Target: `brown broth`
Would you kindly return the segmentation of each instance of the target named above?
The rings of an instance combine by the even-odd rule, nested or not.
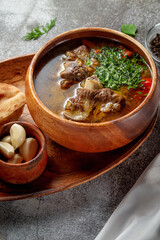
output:
[[[43,57],[38,66],[35,72],[34,82],[34,86],[37,94],[40,99],[44,105],[56,114],[64,118],[63,113],[66,100],[74,96],[78,87],[80,87],[80,83],[72,85],[70,88],[62,90],[60,86],[60,81],[63,80],[60,76],[60,72],[63,70],[63,66],[64,62],[65,52],[74,49],[82,44],[81,39],[75,40],[71,40],[60,44],[51,50]],[[132,100],[133,96],[135,95],[134,91],[129,94],[128,101],[130,104],[125,107],[119,112],[112,112],[105,114],[105,118],[100,121],[109,121],[120,117],[125,115],[133,110],[140,105],[144,98],[138,97],[134,100]],[[94,38],[92,41],[96,42],[99,46],[104,45],[114,46],[115,42],[106,39]],[[94,118],[94,116],[90,116],[87,122],[100,122]],[[150,71],[147,77],[151,77]]]
[[[63,64],[64,62],[63,57],[65,56],[64,53],[74,45],[74,48],[80,44],[80,42],[76,43],[71,41],[68,43],[66,48],[66,43],[63,43],[57,46],[48,53],[40,62],[35,74],[34,86],[37,94],[40,99],[45,106],[55,113],[63,117],[62,111],[63,112],[64,111],[64,107],[66,99],[74,95],[76,86],[74,85],[68,89],[64,90],[61,89],[60,85],[60,81],[62,80],[60,76],[60,73],[63,69]]]

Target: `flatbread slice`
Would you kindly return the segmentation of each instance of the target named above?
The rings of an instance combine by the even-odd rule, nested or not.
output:
[[[26,102],[25,98],[25,94],[21,92],[18,88],[12,85],[4,83],[0,83],[0,125],[10,121],[18,120],[21,115],[23,111],[24,106]]]

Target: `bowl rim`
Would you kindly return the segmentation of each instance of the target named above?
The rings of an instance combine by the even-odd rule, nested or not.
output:
[[[1,126],[0,127],[0,135],[3,128],[9,126],[7,125],[11,125],[15,123],[19,124],[25,128],[24,125],[26,125],[33,130],[34,128],[34,131],[38,132],[38,133],[40,136],[41,141],[42,145],[39,149],[38,153],[35,156],[35,157],[30,160],[29,161],[15,164],[16,163],[10,163],[6,162],[1,159],[0,158],[0,162],[7,166],[7,165],[10,166],[14,167],[15,166],[23,166],[27,165],[32,164],[33,161],[42,154],[44,148],[46,148],[46,140],[45,136],[41,130],[42,129],[38,128],[35,124],[25,121],[21,120],[17,121],[13,121],[6,123]],[[38,142],[37,138],[35,137],[37,141]],[[39,143],[38,144],[39,146]],[[43,146],[45,147],[42,147]]]
[[[65,32],[58,35],[50,40],[41,47],[35,55],[32,60],[29,66],[28,71],[28,82],[31,89],[34,100],[39,105],[43,108],[45,112],[46,112],[54,118],[58,120],[64,121],[67,125],[67,123],[70,124],[77,126],[88,127],[96,127],[101,126],[112,125],[116,123],[124,120],[132,116],[136,113],[149,101],[155,90],[158,78],[157,69],[154,61],[151,55],[144,46],[132,37],[125,34],[116,30],[111,29],[107,28],[95,27],[86,27],[84,28],[78,28],[71,30]],[[134,45],[135,45],[140,49],[141,49],[146,56],[150,64],[152,76],[152,84],[149,93],[139,106],[127,114],[117,119],[104,122],[96,123],[89,123],[73,121],[62,117],[58,115],[53,112],[48,108],[45,105],[40,99],[37,94],[35,90],[33,82],[34,82],[34,73],[35,67],[37,62],[42,59],[44,55],[54,48],[53,43],[58,44],[59,44],[65,41],[63,38],[88,32],[89,31],[90,32],[94,31],[98,33],[109,33],[115,35],[117,35],[129,41]],[[81,37],[80,35],[73,39],[79,38]],[[72,39],[70,38],[71,39],[66,39],[68,40]],[[116,39],[111,38],[114,40]],[[46,51],[45,53],[43,52]]]
[[[158,24],[153,25],[148,31],[145,38],[145,44],[146,48],[151,55],[154,60],[159,63],[160,63],[160,58],[157,57],[151,50],[148,44],[147,39],[151,31],[158,26],[160,27],[160,23],[156,23]],[[154,32],[157,33],[159,32]]]

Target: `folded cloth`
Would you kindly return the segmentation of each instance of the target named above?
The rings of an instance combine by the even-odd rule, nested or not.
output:
[[[160,240],[160,154],[158,154],[154,160],[150,164],[126,196],[111,216],[101,231],[95,239],[96,240]]]

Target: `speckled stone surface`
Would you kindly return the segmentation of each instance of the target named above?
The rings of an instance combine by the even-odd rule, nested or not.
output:
[[[115,209],[146,167],[151,161],[160,151],[160,114],[155,127],[151,135],[148,139],[133,155],[120,165],[99,177],[89,182],[69,190],[46,196],[30,199],[7,202],[0,202],[0,240],[90,240],[94,239]],[[138,28],[136,39],[144,45],[144,41],[147,30],[152,26],[159,22],[160,0],[136,0],[134,1],[124,0],[45,0],[41,1],[35,0],[0,0],[0,60],[19,55],[35,52],[45,43],[53,37],[65,31],[77,28],[93,26],[98,27],[106,27],[119,30],[122,23],[134,23]],[[47,34],[35,41],[29,41],[27,42],[21,39],[31,28],[44,23],[57,16],[56,26]]]

